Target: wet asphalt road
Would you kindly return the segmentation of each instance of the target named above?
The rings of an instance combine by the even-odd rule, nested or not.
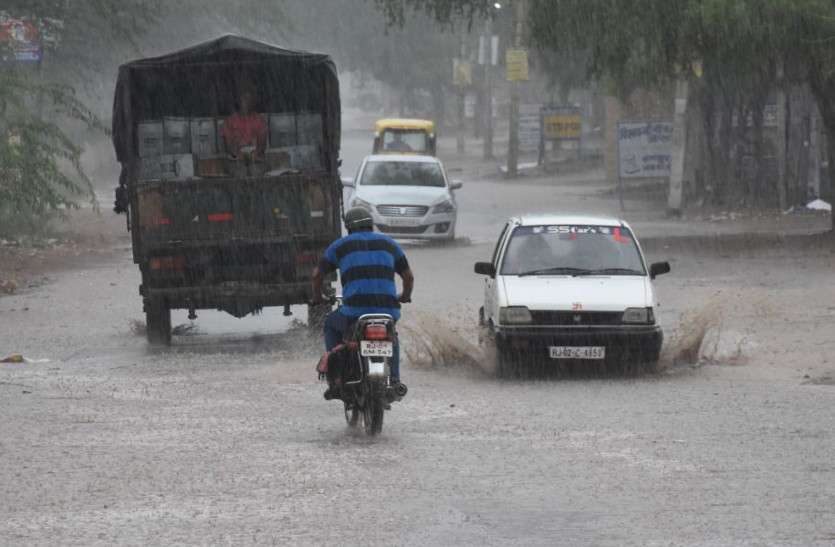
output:
[[[471,367],[421,368],[406,362],[404,376],[412,391],[387,416],[382,437],[371,440],[346,430],[338,403],[324,401],[313,371],[318,345],[275,310],[240,322],[219,314],[201,313],[194,330],[176,338],[170,350],[150,350],[130,321],[142,319],[137,272],[125,248],[114,258],[83,269],[54,273],[46,285],[0,299],[0,352],[18,351],[37,362],[0,366],[0,544],[256,544],[475,545],[835,545],[835,366],[831,328],[835,297],[831,283],[833,258],[774,252],[771,256],[671,256],[676,273],[658,281],[664,328],[674,330],[681,313],[720,294],[726,323],[757,342],[744,364],[672,368],[662,375],[500,382]],[[472,338],[482,282],[470,273],[473,261],[489,256],[495,221],[525,204],[560,199],[560,191],[531,184],[504,190],[497,182],[469,181],[460,195],[464,241],[449,247],[410,245],[407,249],[419,281],[411,314],[423,314]],[[612,206],[579,191],[561,190],[596,210]]]

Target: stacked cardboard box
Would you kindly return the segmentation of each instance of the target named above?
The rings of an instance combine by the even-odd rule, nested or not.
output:
[[[195,118],[167,117],[161,120],[140,122],[137,127],[138,150],[140,159],[140,180],[182,180],[196,177],[215,177],[228,175],[227,153],[222,131],[224,118],[202,117]],[[322,116],[318,113],[276,113],[263,116],[269,129],[266,169],[270,171],[291,169],[304,170],[321,167],[323,160],[322,152],[323,136]]]

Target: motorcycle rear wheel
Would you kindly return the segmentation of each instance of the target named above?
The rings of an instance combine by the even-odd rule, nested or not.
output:
[[[364,428],[367,435],[372,436],[381,433],[383,424],[384,408],[381,400],[375,398],[367,401],[367,403],[363,410],[363,416]]]

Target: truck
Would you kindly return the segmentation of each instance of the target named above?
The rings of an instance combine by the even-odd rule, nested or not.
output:
[[[240,318],[269,306],[283,306],[287,315],[291,306],[312,302],[311,274],[328,244],[341,236],[342,186],[339,175],[340,123],[339,83],[335,66],[329,55],[289,50],[237,36],[229,35],[167,55],[133,61],[120,67],[114,98],[112,139],[122,169],[116,195],[116,211],[126,213],[134,260],[142,274],[139,294],[142,299],[148,341],[155,345],[171,344],[171,309],[187,309],[192,320],[200,309],[218,309]],[[243,87],[254,91],[254,111],[267,129],[262,157],[241,158],[223,140],[223,125],[239,109]],[[320,320],[328,310],[308,305],[309,322]]]

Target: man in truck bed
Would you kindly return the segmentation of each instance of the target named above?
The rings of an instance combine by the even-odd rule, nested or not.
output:
[[[238,102],[238,111],[225,119],[222,129],[222,134],[227,151],[232,158],[239,159],[244,155],[244,149],[251,146],[254,151],[254,159],[263,159],[266,148],[267,138],[267,126],[262,116],[254,112],[255,102],[255,94],[250,88],[246,88],[241,92]]]

